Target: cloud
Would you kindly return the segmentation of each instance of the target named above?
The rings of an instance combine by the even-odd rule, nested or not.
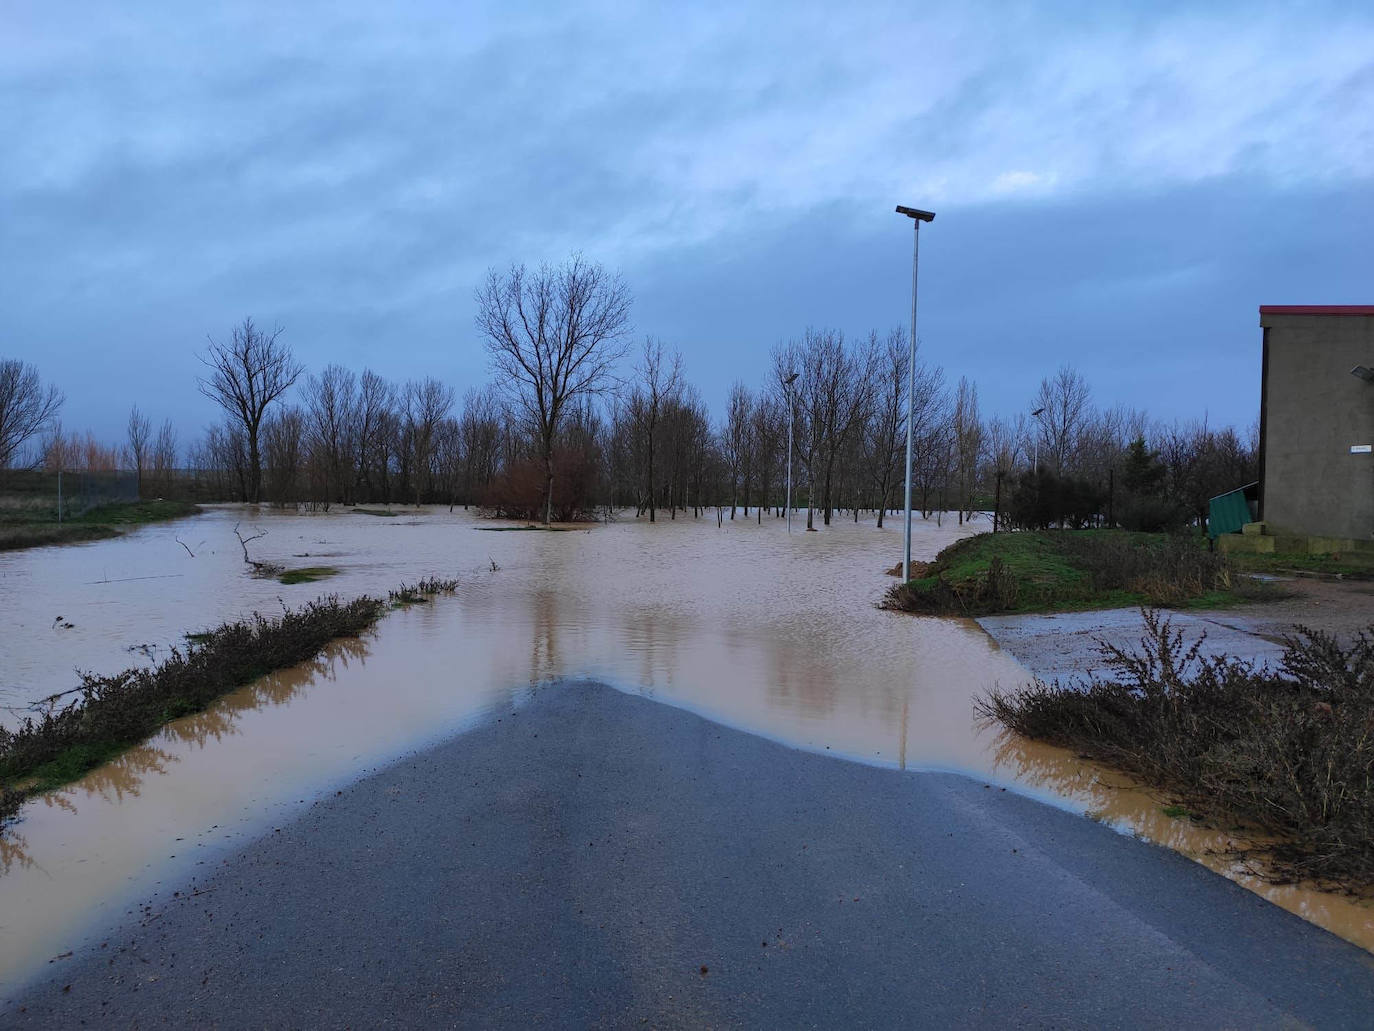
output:
[[[248,313],[282,321],[314,365],[341,355],[401,377],[434,372],[480,377],[485,363],[472,341],[470,291],[488,265],[561,258],[575,248],[621,269],[643,289],[640,329],[724,340],[742,320],[770,341],[810,323],[866,326],[901,316],[901,274],[892,304],[853,272],[886,251],[892,205],[909,202],[941,212],[931,245],[974,249],[966,216],[995,211],[1041,238],[1039,257],[1012,264],[988,254],[950,294],[979,306],[980,348],[993,356],[1016,339],[1026,310],[986,311],[986,268],[1029,291],[1053,274],[1063,281],[1044,295],[1086,319],[1111,315],[1077,306],[1080,294],[1168,300],[1205,281],[1214,296],[1239,294],[1237,239],[1294,250],[1331,228],[1335,248],[1317,259],[1333,281],[1370,268],[1366,247],[1336,229],[1341,201],[1368,188],[1374,163],[1374,15],[1343,5],[1103,7],[1062,4],[961,5],[704,4],[673,10],[587,2],[548,14],[547,6],[411,4],[60,5],[15,0],[0,42],[0,127],[8,152],[0,168],[1,350],[40,362],[53,355],[122,357],[82,395],[76,366],[60,375],[91,424],[117,429],[133,393],[155,386],[159,398],[191,393],[197,342]],[[1136,272],[1135,240],[1098,232],[1095,218],[1150,219],[1203,253]],[[1206,195],[1227,213],[1220,229],[1199,210],[1187,224],[1152,203]],[[709,284],[730,267],[729,303],[713,306],[670,282]],[[729,358],[704,356],[696,367],[710,398],[734,372]],[[1279,200],[1312,216],[1302,224],[1236,205]],[[1096,240],[1099,250],[1056,251],[1056,239]],[[192,423],[209,415],[189,396],[178,414]],[[792,254],[808,254],[815,267],[784,271]]]

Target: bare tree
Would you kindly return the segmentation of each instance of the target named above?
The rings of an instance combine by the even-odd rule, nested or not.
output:
[[[773,504],[772,491],[775,477],[785,481],[785,460],[787,428],[787,405],[775,396],[764,394],[758,398],[754,407],[751,430],[752,439],[751,450],[758,483],[757,520],[761,525],[764,508]]]
[[[973,501],[983,450],[983,428],[979,413],[977,386],[962,376],[957,387],[951,432],[953,438],[958,518],[960,524],[973,515]]]
[[[234,328],[229,343],[220,343],[209,337],[209,347],[202,359],[211,374],[198,382],[201,392],[224,410],[231,421],[242,427],[247,447],[246,501],[259,502],[261,493],[262,468],[259,437],[265,411],[291,387],[303,372],[302,366],[294,360],[290,348],[278,341],[283,329],[276,327],[269,333],[257,328],[250,317]]]
[[[308,444],[322,481],[322,496],[316,499],[324,502],[337,501],[343,504],[352,494],[351,456],[353,448],[350,436],[358,403],[357,379],[350,370],[332,363],[318,375],[309,377],[305,391],[308,426]]]
[[[170,419],[166,419],[160,427],[152,448],[151,457],[152,470],[159,488],[164,495],[169,493],[177,455],[177,435]]]
[[[726,423],[721,436],[721,450],[728,469],[731,498],[730,519],[734,520],[741,489],[744,488],[745,519],[748,519],[748,478],[750,473],[752,444],[751,428],[755,403],[752,394],[744,383],[737,381],[732,388],[729,400]]]
[[[793,387],[797,408],[797,440],[801,442],[800,456],[807,476],[808,505],[807,530],[814,529],[815,489],[821,487],[824,522],[829,525],[832,508],[832,493],[837,461],[864,420],[872,394],[871,352],[858,352],[845,345],[843,334],[835,330],[807,330],[801,343],[793,342],[774,352],[774,379],[785,400],[784,382],[793,371],[799,375]]]
[[[127,449],[129,457],[135,467],[137,488],[141,497],[143,486],[144,467],[148,464],[151,427],[150,420],[135,406],[131,409],[127,426]]]
[[[1062,473],[1079,435],[1090,413],[1090,390],[1084,378],[1069,365],[1061,367],[1053,378],[1043,379],[1034,403],[1035,409],[1042,411],[1038,421],[1048,451],[1054,460],[1056,473]]]
[[[538,442],[545,469],[545,522],[552,522],[555,438],[565,411],[577,399],[605,388],[614,365],[626,353],[622,341],[629,325],[630,292],[620,278],[576,255],[558,267],[542,266],[532,274],[521,264],[501,273],[493,269],[476,293],[478,329],[485,335],[492,366],[530,424]]]
[[[637,379],[630,396],[629,411],[631,422],[644,461],[645,479],[645,498],[651,523],[656,520],[655,479],[655,458],[659,425],[663,417],[665,406],[679,396],[683,386],[681,354],[665,355],[662,343],[649,338],[644,343],[641,365],[636,369]]]
[[[406,432],[410,444],[414,475],[414,501],[418,505],[423,497],[434,493],[435,470],[434,466],[435,436],[440,425],[448,416],[454,401],[454,390],[433,377],[427,377],[422,381],[407,382],[404,393],[404,409]]]
[[[481,390],[471,389],[465,396],[459,426],[463,467],[464,506],[478,498],[480,491],[485,491],[496,477],[499,460],[502,429],[506,416],[495,390],[490,387]]]
[[[63,394],[54,386],[43,387],[37,368],[14,359],[0,359],[0,469],[8,468],[26,442],[50,427],[54,423],[64,400]]]
[[[306,438],[307,419],[298,407],[288,406],[280,409],[264,421],[262,428],[264,451],[267,459],[266,482],[268,501],[278,506],[293,505],[301,501],[301,475]]]
[[[1025,452],[1024,444],[1027,434],[1025,413],[1018,413],[1010,419],[999,416],[990,417],[985,424],[985,457],[990,466],[990,476],[1005,475],[1017,468]]]
[[[380,489],[385,500],[389,501],[388,482],[390,449],[389,438],[395,404],[395,390],[384,378],[369,369],[364,369],[359,382],[358,402],[354,415],[352,437],[357,452],[356,457],[359,484],[365,489],[368,500],[376,500],[376,492]]]
[[[953,445],[950,429],[953,417],[952,404],[941,368],[918,364],[914,398],[912,435],[913,441],[913,491],[920,499],[914,503],[925,519],[934,513],[937,489],[942,492],[948,480]]]
[[[905,443],[906,403],[909,362],[906,331],[902,329],[893,329],[882,343],[878,342],[875,331],[870,337],[869,347],[872,352],[874,388],[872,414],[866,425],[864,457],[874,490],[877,512],[877,527],[882,528],[886,511],[891,507],[896,486],[902,479],[902,459]]]

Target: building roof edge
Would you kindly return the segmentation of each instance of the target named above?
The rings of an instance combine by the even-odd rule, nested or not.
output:
[[[1320,315],[1343,316],[1374,316],[1374,305],[1259,305],[1259,315]]]

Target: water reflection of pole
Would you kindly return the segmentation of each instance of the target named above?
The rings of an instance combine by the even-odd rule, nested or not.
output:
[[[794,408],[794,390],[793,385],[799,374],[793,371],[784,381],[784,385],[787,391],[789,406],[788,447],[787,468],[787,494],[786,498],[787,526],[788,533],[791,534],[792,512],[792,479],[793,431],[795,419]]]
[[[917,297],[917,277],[919,246],[919,227],[922,222],[931,222],[935,216],[933,212],[897,205],[896,212],[912,219],[914,228],[912,279],[912,305],[907,416],[907,438],[905,484],[905,523],[902,577],[904,582],[910,580],[912,518],[912,479],[913,465],[915,368],[917,341],[916,329]]]
[[[899,768],[904,771],[906,768],[906,758],[908,734],[909,708],[909,697],[903,698],[903,711],[900,744],[899,755]]]

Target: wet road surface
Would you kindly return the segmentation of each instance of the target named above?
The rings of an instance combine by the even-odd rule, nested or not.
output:
[[[1175,853],[1118,834],[1089,820],[960,776],[878,768],[798,751],[652,701],[585,684],[544,688],[518,708],[327,797],[194,880],[168,885],[0,1008],[0,1025],[17,1027],[122,1026],[898,1026],[1365,1026],[1374,1001],[1374,959]]]

